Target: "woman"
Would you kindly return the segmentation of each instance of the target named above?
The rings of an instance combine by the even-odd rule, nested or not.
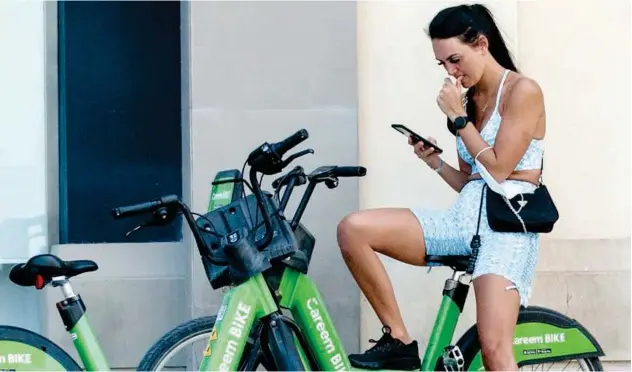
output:
[[[338,228],[338,241],[345,261],[356,281],[384,326],[382,338],[366,353],[349,355],[352,365],[362,368],[389,369],[416,369],[420,367],[419,349],[406,330],[387,274],[376,252],[410,264],[423,266],[425,255],[470,255],[470,243],[476,230],[482,189],[486,181],[482,179],[475,157],[495,181],[511,185],[525,193],[532,192],[538,184],[542,158],[541,142],[545,134],[545,116],[542,92],[536,82],[518,73],[502,37],[489,10],[481,5],[462,5],[441,10],[432,20],[428,31],[436,59],[456,81],[446,80],[437,97],[438,106],[449,119],[454,133],[459,157],[458,170],[447,164],[430,148],[425,148],[421,142],[414,145],[414,152],[451,187],[460,194],[457,200],[448,210],[436,211],[421,208],[409,209],[376,209],[350,214],[341,221]],[[539,236],[533,233],[497,233],[489,228],[483,203],[480,232],[481,244],[473,278],[476,302],[477,323],[485,368],[489,370],[517,370],[512,350],[513,333],[520,305],[526,306],[539,249]],[[465,109],[461,95],[461,87],[468,88]]]

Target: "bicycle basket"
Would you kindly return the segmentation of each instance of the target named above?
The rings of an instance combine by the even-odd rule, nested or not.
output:
[[[224,235],[233,230],[244,227],[251,231],[256,227],[255,241],[263,240],[265,227],[254,193],[244,198],[237,199],[229,204],[206,213],[203,218],[199,218],[195,221],[202,230],[210,229],[219,235]],[[296,253],[298,245],[297,240],[288,222],[278,211],[279,207],[277,202],[271,193],[263,191],[264,206],[271,218],[272,232],[272,239],[270,244],[262,251],[269,260],[282,259]],[[217,289],[232,283],[227,266],[218,266],[213,264],[202,255],[202,261],[212,288]],[[203,237],[210,254],[220,246],[219,237],[204,233]]]

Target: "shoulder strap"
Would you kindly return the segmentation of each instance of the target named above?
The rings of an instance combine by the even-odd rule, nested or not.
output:
[[[498,109],[498,105],[499,105],[502,94],[502,90],[507,76],[510,70],[509,69],[505,69],[504,73],[498,88],[498,91],[495,104],[496,109]]]

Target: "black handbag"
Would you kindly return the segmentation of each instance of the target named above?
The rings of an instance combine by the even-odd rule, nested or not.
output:
[[[559,218],[559,213],[546,186],[542,182],[542,173],[541,171],[540,183],[533,193],[519,194],[510,199],[495,192],[484,185],[482,192],[487,188],[489,191],[486,196],[486,207],[488,223],[491,229],[498,232],[517,232],[548,233],[552,231],[555,224]]]

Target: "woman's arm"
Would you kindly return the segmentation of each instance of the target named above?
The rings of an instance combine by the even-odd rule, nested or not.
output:
[[[459,170],[454,168],[440,159],[441,168],[438,172],[444,181],[457,192],[460,192],[467,182],[468,177],[471,172],[471,167],[458,156]]]
[[[535,81],[523,77],[516,82],[508,95],[503,114],[502,122],[493,147],[481,153],[478,158],[496,181],[503,182],[513,171],[525,152],[534,136],[538,122],[543,113],[543,95],[539,86]],[[459,133],[467,149],[473,157],[482,150],[489,146],[482,138],[474,126],[470,121]]]
[[[435,151],[433,147],[425,147],[422,140],[416,143],[409,137],[409,145],[413,146],[414,153],[428,165],[432,169],[438,172],[441,176],[455,191],[460,192],[464,186],[471,171],[470,166],[457,155],[459,160],[459,171],[443,161]],[[437,144],[435,139],[429,136],[428,139],[431,143]]]

